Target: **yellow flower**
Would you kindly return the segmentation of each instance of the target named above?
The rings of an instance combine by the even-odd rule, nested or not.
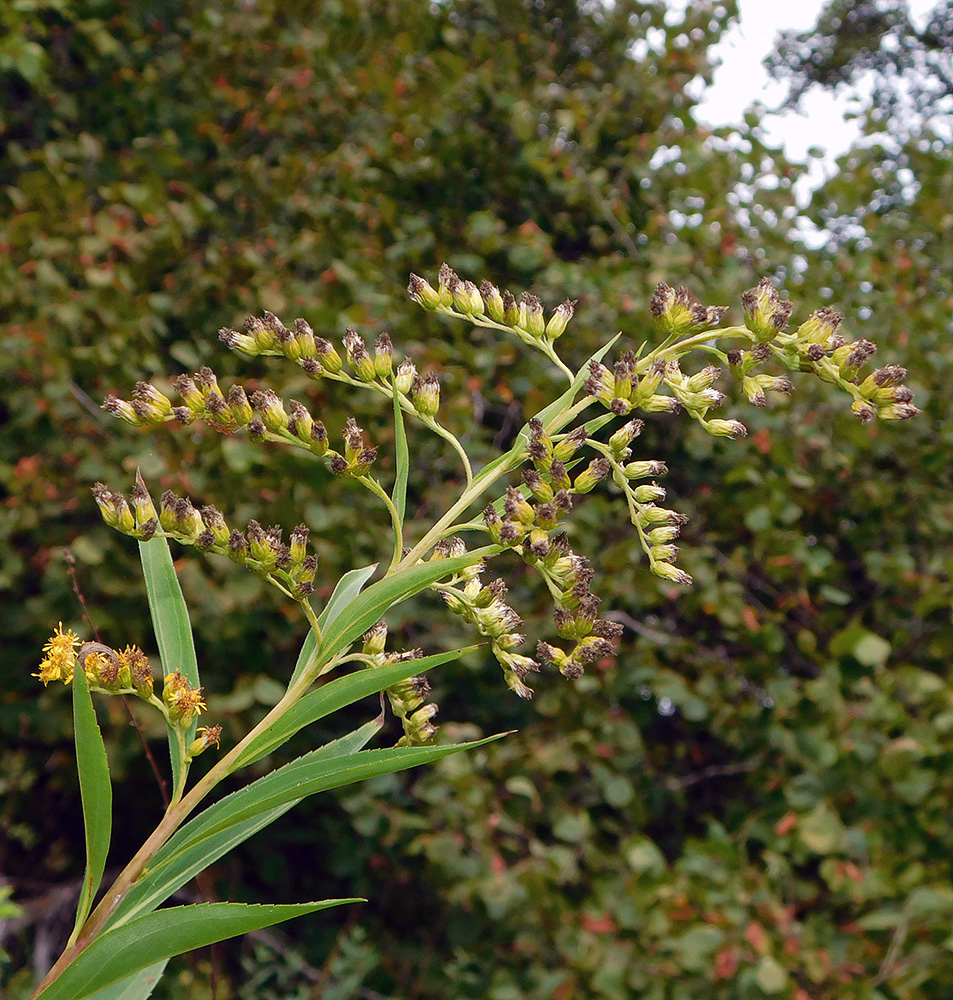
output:
[[[71,683],[76,661],[76,649],[81,643],[80,638],[68,628],[64,633],[61,621],[54,634],[43,647],[44,656],[39,665],[39,671],[31,675],[39,678],[46,685],[53,680],[61,680],[66,684]]]
[[[168,708],[171,719],[183,728],[189,727],[194,717],[207,708],[201,697],[201,688],[193,688],[185,676],[177,670],[166,676],[164,681],[163,700]]]

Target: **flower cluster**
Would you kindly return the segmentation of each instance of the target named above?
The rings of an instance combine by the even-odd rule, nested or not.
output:
[[[81,664],[92,691],[108,694],[134,694],[146,701],[152,700],[154,681],[151,667],[146,656],[138,646],[128,644],[121,652],[97,642],[83,642],[70,628],[64,632],[60,622],[54,634],[43,647],[44,656],[35,675],[46,685],[58,679],[68,686],[72,681],[78,664]]]
[[[524,292],[517,298],[509,291],[502,292],[486,279],[478,287],[474,282],[461,279],[446,263],[439,269],[438,288],[434,289],[425,279],[412,273],[407,290],[411,298],[425,309],[468,318],[480,325],[490,325],[513,331],[523,340],[529,343],[547,342],[551,344],[563,334],[574,313],[576,302],[567,298],[546,318],[542,304],[536,295]]]
[[[396,746],[413,746],[422,745],[432,740],[438,728],[431,721],[438,712],[438,707],[435,703],[426,701],[430,691],[429,683],[424,675],[414,675],[384,690],[394,715],[401,721],[404,732]],[[400,653],[384,653],[388,626],[381,620],[363,636],[363,652],[365,661],[372,667],[419,659],[422,654],[421,650],[415,649]]]
[[[257,521],[251,520],[244,531],[230,528],[221,512],[211,504],[196,510],[189,497],[181,497],[168,490],[163,494],[157,512],[138,470],[130,501],[98,482],[92,492],[106,523],[125,534],[144,540],[150,539],[158,532],[183,544],[192,545],[201,551],[224,555],[262,576],[284,584],[284,589],[298,601],[306,600],[312,592],[318,563],[317,556],[308,552],[309,528],[302,523],[293,530],[286,545],[280,526],[264,529]]]
[[[451,612],[459,616],[489,640],[491,651],[501,666],[507,686],[522,698],[531,698],[534,691],[524,683],[529,673],[538,669],[538,664],[530,657],[513,651],[525,643],[525,637],[518,631],[523,625],[522,619],[503,599],[507,589],[503,579],[497,579],[486,585],[482,584],[480,576],[484,568],[483,564],[477,564],[434,586]],[[431,559],[453,558],[465,554],[465,545],[461,539],[454,537],[438,544]]]
[[[200,689],[192,686],[186,677],[177,670],[167,674],[164,680],[161,700],[154,694],[154,677],[148,658],[137,645],[128,645],[119,651],[99,642],[84,642],[74,633],[59,623],[53,635],[43,647],[44,656],[35,675],[46,685],[55,680],[71,685],[77,669],[83,669],[91,692],[110,695],[134,695],[159,709],[164,715],[169,726],[181,735],[186,733],[199,713],[207,709]],[[212,745],[219,746],[222,730],[219,725],[198,730],[197,737],[188,748],[186,759],[191,760]]]
[[[750,376],[754,367],[769,356],[763,345],[790,369],[814,373],[823,381],[844,389],[853,397],[852,412],[863,424],[877,418],[885,420],[905,420],[920,412],[913,403],[913,391],[903,384],[907,371],[895,364],[879,368],[862,379],[862,370],[876,350],[876,345],[866,338],[851,342],[839,331],[844,316],[828,306],[818,309],[792,333],[784,332],[792,310],[791,302],[782,301],[768,278],[742,296],[746,327],[755,337],[758,343],[748,352],[729,352],[728,359],[733,370],[742,377],[746,395],[757,405],[763,405],[763,388],[778,388],[768,376]],[[789,391],[787,380],[781,380],[785,384],[781,391]]]

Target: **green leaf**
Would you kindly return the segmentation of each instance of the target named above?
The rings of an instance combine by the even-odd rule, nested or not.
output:
[[[499,553],[500,546],[493,545],[470,551],[462,556],[420,563],[378,581],[355,598],[325,629],[319,654],[319,662],[324,665],[361,635],[385,614],[390,608],[425,589],[435,582],[479,562],[484,558]]]
[[[168,960],[164,958],[124,979],[95,993],[89,1000],[146,1000],[151,995],[165,970]]]
[[[375,563],[368,566],[345,573],[338,582],[331,596],[318,619],[319,626],[323,632],[327,627],[351,602],[360,592],[367,580],[372,576],[379,564]],[[309,630],[299,654],[290,684],[292,684],[308,666],[316,653],[317,641],[314,632]]]
[[[567,408],[571,406],[577,395],[590,374],[589,369],[590,362],[602,360],[622,334],[618,334],[596,352],[582,365],[570,386],[563,394],[538,413],[536,417],[545,424]],[[519,437],[528,441],[530,436],[528,423],[520,432]]]
[[[102,735],[91,699],[85,670],[78,663],[72,683],[73,697],[74,731],[86,846],[86,867],[82,884],[73,934],[76,935],[90,913],[94,896],[101,883],[110,842],[112,811],[112,794],[107,758]]]
[[[444,746],[407,747],[365,751],[355,754],[341,754],[328,758],[322,748],[311,752],[261,778],[217,802],[182,827],[155,855],[150,872],[172,863],[182,854],[217,843],[219,837],[272,811],[319,792],[433,762],[462,750],[475,748],[500,738],[504,733],[474,742]]]
[[[193,687],[199,687],[200,681],[189,616],[172,560],[167,540],[161,537],[155,537],[147,542],[139,542],[139,549],[151,617],[164,675],[179,669]],[[170,728],[168,732],[173,779],[173,795],[178,791],[178,786],[184,776],[180,746],[176,734]],[[187,747],[194,738],[197,722],[193,721],[185,736],[184,742]]]
[[[605,345],[592,355],[588,361],[582,366],[571,384],[561,396],[537,413],[536,417],[545,423],[571,406],[589,374],[588,368],[590,361],[601,361],[622,334],[618,334]],[[528,421],[517,434],[514,445],[510,450],[484,466],[474,480],[475,483],[496,473],[501,467],[509,465],[515,468],[517,459],[524,454],[526,446],[532,436]],[[602,422],[595,426],[601,426],[616,418],[614,414],[606,414],[593,420]]]
[[[301,799],[292,799],[286,803],[227,829],[217,835],[204,839],[181,851],[176,851],[172,839],[161,850],[145,873],[135,884],[110,919],[109,927],[119,926],[159,906],[190,879],[292,808]],[[326,744],[313,752],[312,759],[325,759],[358,753],[381,730],[383,723],[383,714],[343,737]]]
[[[398,390],[394,381],[393,391],[396,464],[395,482],[392,494],[392,501],[397,511],[399,521],[403,526],[406,504],[406,495],[410,464],[408,443],[402,409],[399,402]]]
[[[336,679],[305,695],[284,715],[246,747],[232,766],[232,772],[246,766],[280,746],[306,725],[333,713],[369,695],[377,693],[407,678],[428,670],[480,648],[474,645],[465,648],[371,669],[363,669]]]
[[[233,903],[207,903],[174,907],[147,914],[104,933],[93,941],[40,996],[45,1000],[84,1000],[161,960],[329,907],[364,901],[359,899],[335,899],[317,902],[281,905],[252,905]]]

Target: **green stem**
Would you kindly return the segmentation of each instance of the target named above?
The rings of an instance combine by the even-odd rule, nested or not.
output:
[[[450,431],[443,427],[431,417],[420,416],[421,421],[439,436],[448,441],[460,457],[464,466],[467,484],[468,488],[473,483],[473,476],[469,458],[461,443]]]
[[[636,371],[641,374],[647,371],[656,360],[680,356],[692,349],[723,338],[740,338],[755,341],[754,335],[745,326],[733,326],[724,328],[702,332],[670,345],[657,349],[638,361],[636,367]]]
[[[403,537],[402,526],[399,514],[390,497],[384,489],[372,476],[357,477],[358,482],[385,502],[391,519],[395,538],[395,546],[388,573],[393,572],[400,559],[403,547]]]

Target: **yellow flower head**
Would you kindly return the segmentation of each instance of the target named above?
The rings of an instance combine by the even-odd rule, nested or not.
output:
[[[64,633],[61,621],[54,634],[43,647],[44,657],[40,662],[38,672],[31,675],[39,678],[46,685],[53,680],[61,680],[66,684],[71,683],[76,661],[76,649],[81,643],[80,638],[68,628]]]
[[[202,693],[201,688],[193,688],[185,676],[177,670],[166,676],[163,689],[163,700],[168,708],[171,719],[183,728],[189,727],[194,717],[207,708],[201,697]]]

